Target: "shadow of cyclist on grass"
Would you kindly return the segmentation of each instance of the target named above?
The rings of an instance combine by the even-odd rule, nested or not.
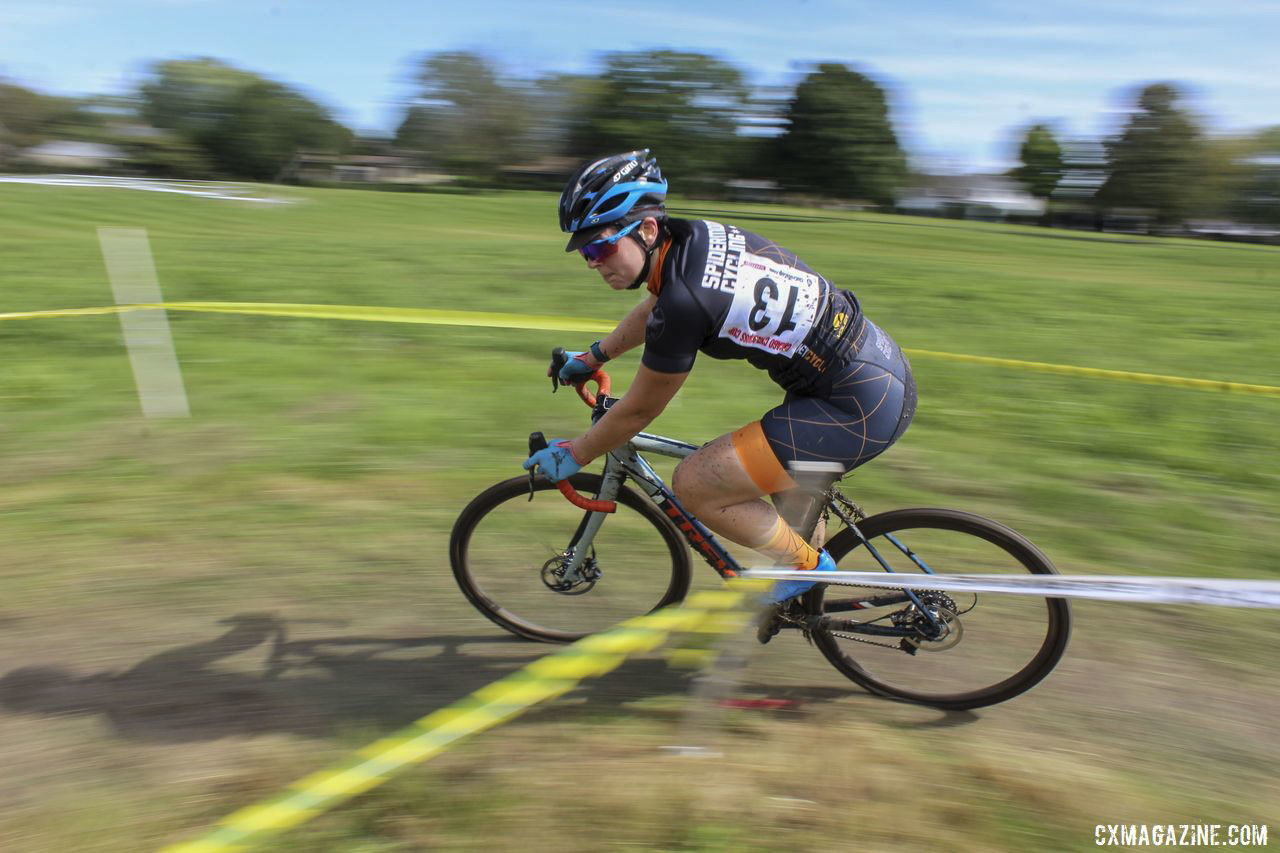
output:
[[[321,738],[349,728],[395,729],[454,701],[561,647],[528,643],[500,634],[486,636],[374,637],[356,635],[299,640],[289,638],[286,621],[273,614],[244,613],[220,621],[229,627],[219,636],[160,652],[121,672],[106,671],[85,676],[57,666],[26,666],[0,676],[0,709],[20,713],[48,715],[72,714],[101,715],[116,735],[147,741],[182,742],[279,731]],[[604,677],[586,680],[554,707],[534,713],[531,720],[552,720],[580,714],[595,717],[638,713],[631,703],[666,696],[679,698],[690,694],[696,671],[671,665],[663,657],[649,657],[627,662]],[[801,687],[776,688],[744,682],[738,686],[745,695],[764,694],[793,701],[799,710],[850,696],[849,688]],[[262,657],[259,665],[233,667],[230,659],[252,652]],[[678,702],[664,710],[647,710],[661,716],[684,713]]]
[[[320,737],[349,726],[396,727],[460,698],[537,657],[539,648],[502,636],[441,636],[398,638],[351,636],[301,640],[289,639],[286,621],[272,614],[247,613],[221,620],[230,627],[218,637],[160,652],[123,671],[106,671],[85,676],[58,666],[26,666],[0,676],[0,709],[31,714],[100,714],[118,735],[146,740],[179,741],[211,739],[231,735],[287,732]],[[228,660],[252,652],[266,657],[257,667],[235,666]]]

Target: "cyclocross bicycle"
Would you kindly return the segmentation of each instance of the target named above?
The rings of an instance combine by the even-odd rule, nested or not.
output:
[[[518,636],[545,642],[571,642],[644,612],[680,602],[691,587],[691,549],[725,579],[739,574],[744,568],[703,524],[687,513],[642,452],[681,459],[699,449],[693,444],[642,432],[623,447],[606,455],[602,474],[580,472],[556,485],[535,476],[512,478],[487,488],[467,505],[454,525],[449,547],[453,574],[466,597],[485,617]],[[1069,639],[1071,616],[1067,599],[864,588],[821,584],[776,611],[773,626],[802,632],[839,672],[872,693],[949,710],[973,709],[1009,700],[1039,683],[1061,659]],[[944,574],[1007,573],[1056,574],[1053,564],[1033,543],[1004,525],[967,512],[929,508],[901,509],[868,516],[833,484],[816,494],[824,523],[836,519],[844,525],[825,545],[841,570]],[[598,420],[614,402],[607,373],[596,372],[597,395],[580,383],[574,387]],[[566,356],[559,348],[553,355],[553,378]],[[530,437],[530,453],[546,444],[537,432]],[[567,500],[543,494],[558,489]]]

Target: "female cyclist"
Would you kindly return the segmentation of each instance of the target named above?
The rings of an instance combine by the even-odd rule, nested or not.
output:
[[[565,251],[576,251],[615,291],[646,287],[647,295],[607,336],[574,355],[559,373],[562,383],[581,381],[606,362],[643,343],[641,366],[625,395],[583,435],[556,441],[525,460],[554,482],[570,476],[597,457],[625,444],[661,413],[685,381],[699,352],[716,359],[742,359],[762,370],[786,392],[782,402],[739,430],[724,434],[680,462],[672,486],[682,506],[718,534],[765,555],[776,564],[800,569],[835,570],[831,556],[803,539],[785,518],[801,518],[811,501],[797,492],[796,463],[820,463],[845,473],[879,455],[905,432],[916,407],[916,388],[908,362],[893,339],[865,317],[853,292],[837,289],[787,249],[734,225],[669,218],[664,207],[667,187],[655,158],[646,149],[598,158],[582,165],[569,180],[558,205],[561,231],[571,234]],[[770,600],[781,603],[807,590],[813,582],[785,581],[774,586]]]

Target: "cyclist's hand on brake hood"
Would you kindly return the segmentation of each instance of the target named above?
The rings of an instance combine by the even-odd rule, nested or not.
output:
[[[537,451],[527,458],[522,466],[527,470],[536,467],[550,482],[558,482],[568,478],[579,471],[582,466],[575,458],[569,446],[569,441],[562,439],[552,439],[547,447]]]
[[[558,373],[558,378],[561,384],[568,385],[583,382],[595,373],[599,365],[588,350],[587,352],[567,352],[568,360],[560,369]]]

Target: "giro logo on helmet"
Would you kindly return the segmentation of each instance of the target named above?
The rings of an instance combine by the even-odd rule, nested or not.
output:
[[[629,162],[612,177],[612,182],[616,184],[620,180],[634,170],[638,166],[638,162],[635,159]]]

